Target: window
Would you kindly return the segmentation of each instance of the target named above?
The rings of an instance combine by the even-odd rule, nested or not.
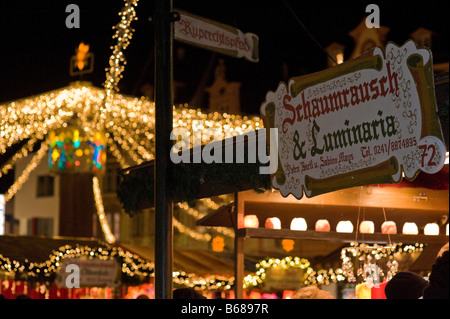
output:
[[[54,177],[49,175],[41,175],[43,176],[38,176],[37,189],[37,197],[50,197],[54,195]]]
[[[53,236],[53,219],[51,218],[32,218],[28,220],[27,230],[27,234],[30,236]]]
[[[103,192],[106,193],[115,193],[120,182],[119,165],[115,163],[116,164],[108,164],[103,181]]]

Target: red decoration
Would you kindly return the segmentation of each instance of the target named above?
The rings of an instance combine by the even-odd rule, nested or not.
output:
[[[397,227],[395,222],[393,221],[386,221],[382,224],[381,228],[382,234],[397,234]]]
[[[320,219],[319,221],[318,219],[315,225],[315,231],[318,231],[329,232],[331,228],[329,223],[328,220],[324,219]]]

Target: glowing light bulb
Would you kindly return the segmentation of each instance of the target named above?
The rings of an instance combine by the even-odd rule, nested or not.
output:
[[[374,223],[371,221],[362,221],[360,224],[359,229],[360,233],[368,233],[373,234],[374,232]]]
[[[413,222],[405,222],[403,226],[402,233],[406,235],[417,235],[418,233],[418,229],[417,225]]]
[[[439,235],[439,228],[438,224],[434,223],[427,223],[424,229],[424,234],[427,235],[431,235],[436,236],[434,235]]]
[[[259,226],[259,220],[257,216],[255,215],[246,215],[244,218],[244,227],[249,228],[258,228]]]
[[[317,220],[315,226],[315,231],[322,231],[327,232],[331,230],[329,222],[327,219],[319,219],[321,220]]]
[[[281,229],[281,222],[279,218],[275,217],[270,217],[272,218],[267,218],[265,222],[265,228],[276,229]]]
[[[307,229],[307,224],[304,218],[294,218],[291,222],[290,228],[291,230],[302,231],[306,231]]]
[[[347,220],[348,221],[340,221],[337,226],[336,229],[337,232],[340,233],[352,233],[353,231],[353,225],[351,221]]]
[[[382,234],[397,234],[397,227],[395,222],[393,221],[386,221],[382,224],[381,228]]]

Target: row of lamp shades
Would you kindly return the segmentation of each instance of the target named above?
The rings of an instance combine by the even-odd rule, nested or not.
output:
[[[307,224],[304,218],[293,218],[290,225],[290,230],[303,231],[307,231]],[[340,221],[336,227],[336,232],[341,233],[352,233],[354,229],[352,222],[348,220],[344,221]],[[397,234],[397,227],[395,221],[385,221],[381,227],[381,234]],[[417,225],[413,222],[404,222],[402,230],[402,234],[409,235],[417,235],[419,232]],[[244,227],[249,228],[259,228],[259,218],[255,215],[246,215],[244,218]],[[375,229],[373,222],[365,220],[360,223],[359,228],[359,233],[374,233]],[[265,228],[276,229],[281,229],[281,222],[279,218],[276,217],[266,218],[265,224]],[[325,219],[318,219],[315,224],[315,231],[322,231],[327,232],[331,230],[330,223]],[[427,223],[424,228],[424,235],[439,235],[439,225],[436,223]],[[446,228],[446,235],[449,236],[449,226],[447,223]]]

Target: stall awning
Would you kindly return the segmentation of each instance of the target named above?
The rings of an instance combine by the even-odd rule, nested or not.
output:
[[[26,260],[29,262],[40,263],[47,261],[52,253],[64,246],[68,245],[72,247],[81,246],[86,246],[92,248],[107,247],[105,244],[98,240],[91,238],[58,237],[23,236],[5,235],[0,237],[0,255],[6,258],[22,263]]]
[[[213,274],[225,276],[229,275],[230,276],[234,275],[234,264],[233,257],[225,253],[220,255],[210,251],[186,249],[177,249],[175,248],[173,252],[173,271],[183,271],[187,273],[194,273],[198,275],[213,275]],[[147,246],[128,244],[120,244],[119,246],[126,250],[138,255],[149,261],[154,261],[154,246]],[[247,273],[255,271],[255,267],[256,261],[247,260],[246,269]]]

